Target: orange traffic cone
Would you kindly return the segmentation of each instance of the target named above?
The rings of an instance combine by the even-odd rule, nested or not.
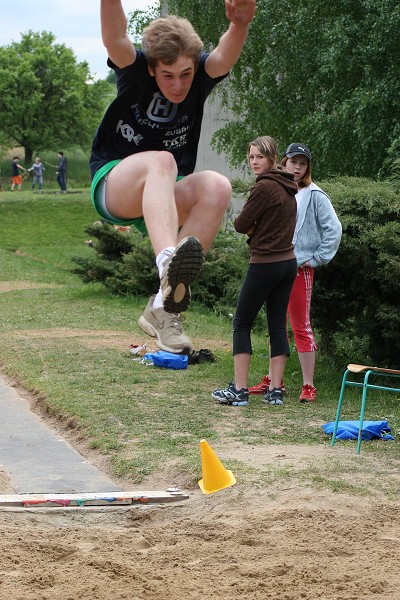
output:
[[[202,474],[203,478],[198,483],[203,494],[210,494],[233,485],[236,483],[236,479],[231,471],[226,469],[210,447],[206,440],[202,439],[200,442],[201,455],[202,461]]]

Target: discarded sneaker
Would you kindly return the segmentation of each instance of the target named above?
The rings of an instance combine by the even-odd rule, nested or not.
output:
[[[302,388],[299,400],[302,403],[316,402],[316,388],[310,384],[306,384],[302,386]]]
[[[264,394],[269,387],[271,382],[270,378],[268,375],[263,377],[260,383],[248,389],[249,393],[254,395],[257,394],[261,395]],[[283,380],[282,379],[280,387],[283,391],[283,395],[284,394],[286,393],[286,389],[285,389]]]
[[[164,310],[170,313],[180,313],[186,310],[191,300],[191,292],[190,285],[200,273],[204,260],[204,252],[200,242],[196,237],[191,236],[185,238],[176,246],[175,250],[167,260],[161,280],[161,287],[163,300]]]
[[[180,315],[167,312],[162,308],[152,309],[154,295],[149,300],[142,316],[139,318],[138,323],[142,330],[149,335],[156,338],[158,347],[163,350],[174,353],[189,355],[193,348],[191,340],[184,334]]]
[[[249,397],[248,390],[244,388],[237,390],[234,383],[230,383],[226,389],[215,389],[212,393],[212,397],[216,400],[218,400],[221,404],[225,404],[235,406],[247,406],[249,403]]]
[[[210,349],[200,349],[198,353],[198,363],[201,364],[207,362],[217,362],[217,358]]]
[[[217,357],[208,349],[201,349],[198,351],[193,350],[189,356],[189,365],[196,364],[201,364],[207,362],[217,362]]]
[[[146,354],[148,350],[148,346],[145,344],[141,345],[131,344],[129,348],[130,355],[131,354],[139,357],[143,357]]]
[[[283,405],[283,392],[282,388],[273,388],[272,390],[268,389],[266,391],[263,398],[263,402],[269,405]]]

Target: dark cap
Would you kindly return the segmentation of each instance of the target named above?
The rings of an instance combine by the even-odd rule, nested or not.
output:
[[[306,145],[298,143],[293,143],[288,146],[288,147],[283,155],[289,158],[290,158],[297,155],[305,155],[310,161],[312,160],[312,156],[310,151]]]

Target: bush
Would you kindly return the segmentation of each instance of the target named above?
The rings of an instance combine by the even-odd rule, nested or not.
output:
[[[316,271],[313,301],[313,320],[320,332],[322,350],[327,351],[343,362],[375,363],[380,366],[399,367],[400,347],[400,316],[399,305],[400,283],[400,217],[399,182],[394,181],[378,182],[357,178],[338,178],[321,184],[331,197],[343,226],[343,236],[338,253],[329,265]]]
[[[157,291],[159,280],[152,247],[149,238],[142,236],[134,227],[129,231],[121,231],[106,222],[101,225],[93,225],[86,228],[86,233],[97,240],[93,244],[95,255],[90,258],[75,257],[72,261],[79,266],[71,270],[86,283],[95,282],[101,283],[114,293],[147,297]],[[244,236],[238,237],[232,233],[219,231],[207,256],[203,270],[192,287],[192,298],[207,308],[226,316],[234,311],[239,289],[248,263],[248,252]]]

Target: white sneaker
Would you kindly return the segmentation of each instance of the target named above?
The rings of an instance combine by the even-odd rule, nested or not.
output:
[[[159,348],[172,353],[189,355],[193,349],[192,341],[184,334],[182,326],[180,314],[166,312],[163,308],[154,309],[153,306],[154,295],[149,300],[142,316],[139,318],[138,323],[142,330],[149,335],[156,338]]]

